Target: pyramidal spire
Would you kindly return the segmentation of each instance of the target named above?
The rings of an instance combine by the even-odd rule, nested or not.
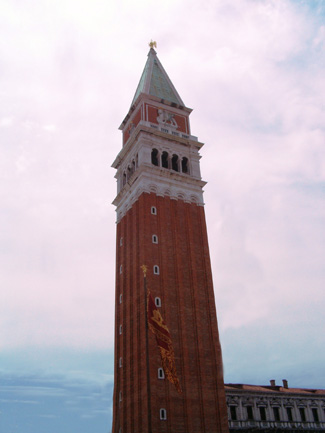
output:
[[[151,47],[148,54],[148,58],[146,63],[131,105],[132,106],[134,104],[141,93],[153,96],[158,98],[181,106],[185,105],[175,88],[158,58],[156,52],[151,44],[149,44]]]

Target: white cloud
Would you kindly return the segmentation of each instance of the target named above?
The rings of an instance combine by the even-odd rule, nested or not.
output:
[[[1,248],[0,252],[2,323],[0,340],[4,348],[27,344],[102,347],[113,346],[114,287],[114,210],[110,204],[116,192],[113,169],[108,168],[121,147],[121,138],[117,128],[127,111],[145,62],[148,41],[152,38],[158,41],[158,55],[185,102],[194,109],[192,116],[192,133],[207,143],[202,150],[202,175],[208,182],[205,198],[219,318],[222,332],[239,331],[248,326],[260,326],[286,320],[298,324],[303,312],[312,320],[315,307],[324,303],[322,261],[325,254],[323,241],[324,209],[322,191],[325,174],[324,135],[324,64],[324,27],[317,13],[304,4],[287,1],[238,1],[170,2],[77,2],[73,0],[43,3],[36,0],[27,6],[4,1],[0,24],[8,42],[1,45],[2,73],[0,119],[0,146]],[[310,310],[305,310],[307,298]]]
[[[4,117],[0,119],[0,127],[9,127],[13,125],[13,118],[11,117]]]

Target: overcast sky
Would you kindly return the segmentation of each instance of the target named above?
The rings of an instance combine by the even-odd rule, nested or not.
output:
[[[203,179],[208,181],[205,191],[206,214],[226,382],[265,384],[271,379],[288,379],[290,386],[325,388],[324,276],[325,240],[324,220],[325,166],[325,2],[321,0],[166,0],[162,1],[58,0],[0,0],[0,378],[3,385],[0,392],[0,431],[6,433],[72,433],[108,433],[111,428],[111,402],[113,363],[115,212],[111,204],[116,194],[114,171],[110,166],[121,147],[121,135],[118,127],[127,113],[147,58],[150,38],[157,41],[158,56],[186,105],[194,109],[191,118],[192,133],[203,142],[201,166]]]

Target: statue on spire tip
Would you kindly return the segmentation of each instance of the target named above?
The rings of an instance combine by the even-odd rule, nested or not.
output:
[[[152,38],[149,44],[149,47],[153,49],[153,48],[157,48],[157,42],[152,40]]]

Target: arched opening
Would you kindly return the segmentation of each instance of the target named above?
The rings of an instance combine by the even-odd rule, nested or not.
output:
[[[169,165],[168,162],[168,154],[165,150],[162,154],[162,167],[164,168],[168,168],[166,169],[170,168],[167,166]]]
[[[158,151],[157,149],[153,149],[151,153],[151,161],[153,165],[158,166]]]
[[[183,157],[182,160],[182,173],[188,173],[188,159],[185,157]]]
[[[174,154],[172,157],[172,170],[179,172],[177,171],[179,171],[178,164],[178,156]]]

